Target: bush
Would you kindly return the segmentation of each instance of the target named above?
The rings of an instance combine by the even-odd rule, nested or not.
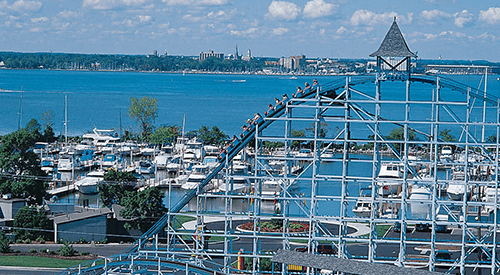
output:
[[[35,249],[31,249],[27,252],[32,253],[36,253],[39,252]]]
[[[21,239],[17,239],[16,242],[18,244],[22,243],[23,241]]]
[[[38,251],[41,253],[48,253],[49,251],[49,249],[43,248]]]
[[[28,238],[24,240],[25,245],[26,244],[30,244],[31,242],[32,241]]]
[[[76,242],[81,244],[86,243],[85,237],[84,239],[83,237],[81,238]]]
[[[0,236],[0,252],[3,253],[7,253],[12,252],[12,250],[10,246],[10,241],[5,237],[5,233],[2,233]]]
[[[42,208],[38,208],[34,206],[26,206],[19,209],[14,219],[13,226],[19,228],[39,229],[50,230],[52,225],[52,224],[46,215],[46,211]],[[44,231],[20,229],[14,229],[15,233],[18,234],[19,239],[27,239],[34,240],[38,238],[36,237],[41,237],[45,239],[48,237],[48,233]]]
[[[58,244],[64,244],[64,240],[63,239],[59,239],[55,242]]]
[[[49,250],[48,253],[50,255],[54,255],[57,253],[55,251],[51,250]]]
[[[63,245],[56,251],[58,251],[60,256],[73,256],[79,253],[75,248],[74,250],[72,243],[71,245],[69,241],[65,241]]]
[[[45,239],[41,236],[40,236],[35,240],[41,244],[45,244]]]
[[[105,237],[99,242],[102,244],[106,244],[108,241],[109,240]]]
[[[79,253],[83,256],[91,255],[90,254],[90,252],[86,251]]]

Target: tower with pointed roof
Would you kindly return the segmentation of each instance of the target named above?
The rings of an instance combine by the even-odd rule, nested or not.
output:
[[[417,56],[412,52],[410,50],[400,30],[396,21],[396,16],[389,30],[383,40],[377,51],[371,54],[370,57],[377,57],[377,69],[381,76],[391,78],[404,79],[410,75],[411,63],[411,58],[416,58]]]

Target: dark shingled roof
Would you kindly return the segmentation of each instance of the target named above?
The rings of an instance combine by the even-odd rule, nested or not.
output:
[[[395,20],[387,33],[378,50],[370,55],[372,57],[380,56],[389,57],[416,57],[416,55],[410,51],[402,34]]]
[[[365,262],[349,259],[345,259],[328,256],[318,255],[292,251],[284,250],[278,250],[276,254],[271,261],[285,264],[289,264],[312,267],[318,269],[332,270],[336,272],[342,272],[350,274],[360,274],[365,275],[382,274],[401,275],[405,274],[420,275],[432,275],[443,274],[438,272],[432,272],[427,270],[401,267],[390,265]]]

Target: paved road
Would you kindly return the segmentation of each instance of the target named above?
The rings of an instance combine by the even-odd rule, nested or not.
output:
[[[36,268],[16,267],[0,266],[0,274],[11,275],[30,275],[34,274],[39,275],[53,275],[63,270],[64,269],[46,268]]]

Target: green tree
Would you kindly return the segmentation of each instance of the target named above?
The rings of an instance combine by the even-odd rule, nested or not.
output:
[[[318,137],[321,138],[325,138],[328,133],[329,129],[329,125],[325,122],[321,121],[318,126]],[[307,129],[306,127],[306,131],[310,132],[310,136],[314,136],[315,124],[313,123],[311,123]]]
[[[142,131],[142,140],[148,140],[149,135],[153,132],[154,126],[154,122],[158,115],[157,99],[150,97],[143,97],[139,99],[132,96],[128,114],[131,119],[135,119],[139,124]]]
[[[388,136],[386,136],[386,139],[391,140],[404,140],[404,128],[402,127],[398,127],[400,128],[396,128],[392,129]],[[414,140],[416,139],[416,135],[414,131],[413,130],[409,130],[408,133],[408,140]],[[398,152],[402,153],[402,149],[401,143],[395,143],[394,146]]]
[[[173,142],[180,134],[180,129],[178,126],[174,125],[172,126],[162,126],[156,129],[155,129],[154,133],[150,135],[149,140],[150,143],[160,145]]]
[[[210,128],[206,126],[202,126],[197,132],[197,137],[201,139],[202,140],[204,144],[211,145],[223,145],[226,140],[227,140],[228,136],[216,126],[213,126],[211,130]]]
[[[303,130],[296,130],[292,129],[290,134],[292,138],[296,138],[305,137],[305,131]],[[301,141],[299,140],[294,140],[293,142],[292,140],[291,146],[292,148],[296,148],[300,147]]]
[[[56,140],[54,132],[52,127],[54,123],[53,122],[54,115],[52,111],[50,110],[46,110],[48,111],[43,112],[40,119],[41,123],[41,127],[44,129],[42,139],[47,142],[53,142]]]
[[[486,142],[491,143],[496,143],[497,139],[497,136],[496,135],[492,135],[488,137],[486,141]]]
[[[51,228],[51,223],[47,217],[44,209],[39,208],[35,206],[27,206],[20,208],[15,217],[13,223],[14,227],[23,228],[27,229],[14,229],[20,238],[34,240],[40,237],[45,239],[49,236],[47,232],[37,230],[37,229],[50,230]],[[27,230],[29,229],[36,229],[34,230]]]
[[[451,135],[450,132],[452,130],[448,129],[447,129],[440,131],[440,133],[439,134],[442,140],[448,142],[455,142],[456,140],[455,136]]]
[[[104,174],[105,183],[100,184],[98,189],[99,191],[99,199],[102,204],[106,207],[110,207],[114,204],[120,204],[121,200],[125,195],[127,191],[133,191],[133,185],[128,183],[135,183],[137,180],[135,176],[129,172],[110,170]]]
[[[37,120],[33,118],[27,123],[27,124],[25,128],[27,130],[33,135],[36,141],[40,141],[42,136],[41,133],[41,127]]]
[[[0,146],[0,170],[11,175],[8,177],[0,177],[0,192],[4,194],[11,193],[14,197],[21,198],[28,198],[30,203],[36,203],[41,204],[43,198],[46,194],[46,189],[47,185],[42,178],[47,175],[40,169],[38,156],[33,151],[33,147],[37,139],[41,136],[37,130],[36,125],[28,123],[29,128],[24,128],[2,137],[2,146]]]
[[[133,191],[129,192],[125,192],[125,196],[121,199],[121,205],[125,207],[120,214],[125,218],[131,219],[132,218],[138,218],[142,220],[149,218],[158,218],[162,216],[166,213],[166,209],[163,204],[163,199],[165,194],[160,189],[155,187],[151,187],[139,192]]]

